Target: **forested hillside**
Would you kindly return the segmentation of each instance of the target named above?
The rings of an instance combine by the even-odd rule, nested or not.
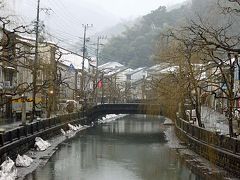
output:
[[[211,2],[216,0],[203,0],[205,1],[192,0],[192,3],[186,3],[179,8],[172,10],[168,12],[165,7],[162,6],[148,14],[142,17],[140,21],[130,28],[126,29],[121,35],[113,37],[104,47],[102,51],[101,59],[101,63],[112,61],[116,61],[128,66],[132,67],[151,66],[154,62],[152,58],[155,52],[155,45],[159,40],[159,36],[162,31],[170,27],[185,23],[187,21],[195,15],[204,15],[205,11],[210,7]]]
[[[102,56],[101,63],[110,61],[111,60],[117,61],[121,63],[132,67],[149,66],[153,63],[150,59],[154,51],[154,46],[158,39],[160,33],[165,27],[174,26],[178,22],[185,18],[190,9],[186,6],[183,6],[180,8],[167,12],[166,7],[161,7],[142,17],[140,21],[131,28],[126,29],[121,35],[113,37],[109,42],[109,43],[105,45],[102,51]]]

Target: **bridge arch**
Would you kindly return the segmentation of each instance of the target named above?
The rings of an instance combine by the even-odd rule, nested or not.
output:
[[[87,113],[87,117],[89,122],[95,121],[99,118],[98,117],[108,114],[141,114],[158,115],[162,115],[162,110],[160,105],[158,104],[151,104],[133,103],[123,103],[121,104],[103,104],[97,105],[91,108]]]

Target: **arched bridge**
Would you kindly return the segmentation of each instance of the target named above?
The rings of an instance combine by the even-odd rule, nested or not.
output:
[[[158,104],[150,104],[132,103],[126,103],[122,104],[103,104],[97,105],[91,108],[87,113],[87,117],[89,122],[97,120],[97,118],[107,114],[145,114],[158,115],[162,115],[162,113],[161,106]]]

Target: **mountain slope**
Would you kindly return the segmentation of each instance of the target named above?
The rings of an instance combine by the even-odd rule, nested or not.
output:
[[[166,7],[161,7],[142,17],[141,20],[132,27],[127,29],[120,35],[111,39],[108,44],[105,45],[102,51],[102,57],[101,61],[102,63],[110,61],[116,61],[128,66],[136,68],[137,67],[146,66],[150,66],[154,63],[151,61],[151,57],[154,52],[154,47],[159,37],[160,32],[167,27],[176,25],[179,22],[186,17],[189,12],[189,6],[182,6],[181,8],[175,9],[169,12],[166,9]]]

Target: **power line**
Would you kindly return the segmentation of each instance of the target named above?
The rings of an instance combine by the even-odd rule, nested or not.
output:
[[[76,18],[76,16],[74,13],[73,15],[71,11],[68,11],[68,10],[64,4],[63,5],[62,1],[58,0],[59,1],[54,0],[52,0],[56,2],[55,3],[59,8],[60,6],[59,5],[63,6],[62,7],[61,12],[63,12],[64,13],[66,17],[70,17],[70,21],[71,19],[73,23],[74,22],[77,24],[81,25],[82,24],[81,21],[83,20]],[[71,16],[69,16],[70,13]]]
[[[56,15],[58,15],[60,18],[61,19],[64,21],[65,21],[66,24],[78,24],[79,26],[81,25],[81,21],[76,19],[76,17],[75,19],[76,15],[69,16],[69,14],[71,14],[70,10],[69,12],[65,11],[67,10],[65,6],[62,3],[61,5],[63,6],[61,7],[58,5],[63,2],[59,1],[56,2],[55,0],[53,0],[48,2],[51,4],[52,4],[52,5],[55,9],[55,11],[54,11]],[[61,14],[60,16],[57,12],[58,9],[61,13]],[[65,17],[68,17],[66,21]]]

